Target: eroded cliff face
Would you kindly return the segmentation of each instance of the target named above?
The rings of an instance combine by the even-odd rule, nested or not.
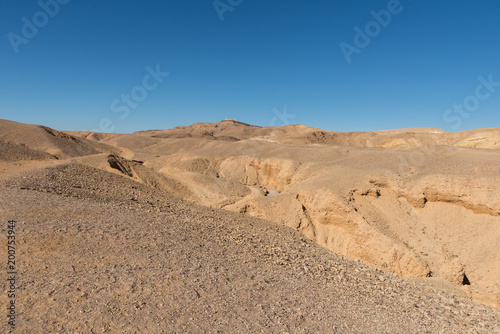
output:
[[[401,175],[401,166],[392,164],[390,160],[373,168],[357,165],[349,166],[348,159],[344,158],[342,164],[320,163],[316,164],[306,159],[299,161],[288,158],[275,158],[242,155],[225,158],[221,157],[204,162],[208,169],[195,168],[189,163],[183,164],[184,171],[177,166],[176,172],[185,180],[187,188],[200,187],[189,183],[194,180],[193,173],[212,174],[211,179],[215,182],[226,180],[245,186],[251,191],[225,195],[223,190],[205,181],[205,194],[198,192],[197,202],[270,220],[295,228],[310,239],[338,254],[362,260],[366,264],[407,277],[436,277],[444,279],[460,287],[473,298],[495,305],[500,305],[500,284],[499,279],[500,257],[495,245],[500,240],[498,183],[492,182],[490,177],[459,175],[428,175],[417,170]],[[162,173],[173,173],[173,170],[163,165]],[[193,157],[185,160],[197,165],[199,161]],[[215,192],[219,197],[219,201],[213,201]],[[420,167],[425,169],[427,165],[423,163]]]
[[[241,212],[277,222],[295,228],[312,240],[336,253],[352,258],[357,258],[370,265],[379,267],[405,277],[427,277],[432,275],[431,269],[423,258],[409,247],[386,231],[370,224],[368,220],[363,216],[364,212],[356,205],[355,201],[358,196],[380,196],[377,190],[364,192],[352,191],[343,196],[335,193],[324,187],[312,187],[298,190],[296,187],[275,196],[255,196],[246,198],[225,208],[234,211]]]

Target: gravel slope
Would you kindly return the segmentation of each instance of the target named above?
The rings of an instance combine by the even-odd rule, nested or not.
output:
[[[314,244],[292,229],[240,214],[206,208],[186,202],[118,175],[75,164],[27,172],[0,185],[0,217],[2,224],[0,258],[6,258],[6,224],[9,219],[17,219],[19,289],[16,301],[18,313],[17,333],[47,332],[54,333],[223,333],[499,333],[500,314],[498,310],[459,299],[447,293],[420,283],[385,274],[354,261],[348,260]],[[2,286],[6,291],[6,263],[2,260]],[[0,297],[0,305],[7,305],[7,297],[4,292]],[[7,332],[6,321],[1,321],[0,331]]]
[[[15,161],[36,160],[42,160],[55,159],[55,157],[48,153],[31,149],[25,146],[21,145],[14,144],[4,141],[0,139],[0,162],[11,162]]]

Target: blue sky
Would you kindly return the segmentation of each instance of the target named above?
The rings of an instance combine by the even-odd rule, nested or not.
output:
[[[226,117],[261,126],[299,123],[328,130],[347,131],[362,131],[414,127],[435,127],[451,131],[500,126],[500,5],[499,1],[405,0],[376,1],[222,0],[135,1],[129,0],[26,0],[22,1],[2,1],[0,5],[0,118],[49,126],[61,130],[101,130],[127,132],[148,129],[162,129],[199,122],[216,122]]]

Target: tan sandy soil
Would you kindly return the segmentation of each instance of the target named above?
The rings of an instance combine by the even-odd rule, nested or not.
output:
[[[2,142],[9,143],[15,145],[20,145],[28,148],[35,152],[39,151],[44,152],[61,159],[85,155],[96,154],[102,152],[110,152],[117,149],[97,142],[79,138],[64,133],[44,126],[19,123],[0,119],[0,144],[3,150]]]

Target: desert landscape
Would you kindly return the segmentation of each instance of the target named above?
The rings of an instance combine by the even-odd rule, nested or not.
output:
[[[0,215],[5,229],[9,220],[16,220],[17,282],[16,310],[19,333],[38,331],[50,333],[176,333],[180,332],[369,333],[500,333],[500,128],[451,132],[430,128],[416,128],[370,132],[335,132],[299,125],[260,127],[228,119],[215,123],[201,123],[164,130],[141,131],[129,134],[59,131],[43,126],[0,120]],[[7,258],[7,247],[0,247],[1,259]],[[0,296],[1,305],[9,304],[5,293]],[[3,246],[7,244],[7,232],[0,237]],[[8,332],[7,322],[1,322],[2,331]],[[7,262],[2,260],[3,272],[8,272]],[[7,280],[2,280],[5,292],[9,289]]]

